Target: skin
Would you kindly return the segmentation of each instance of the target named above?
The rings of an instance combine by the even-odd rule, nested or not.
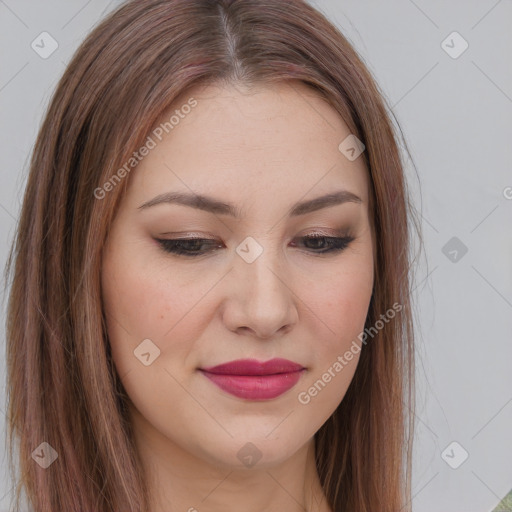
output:
[[[359,352],[306,405],[298,400],[299,393],[308,390],[352,345],[364,328],[374,281],[374,243],[368,203],[369,177],[362,157],[350,162],[337,147],[351,132],[335,110],[302,83],[247,88],[239,85],[197,87],[176,101],[170,113],[193,97],[198,104],[146,155],[129,176],[130,183],[114,221],[104,251],[102,273],[103,298],[113,359],[128,395],[138,452],[149,477],[153,512],[175,511],[330,512],[314,464],[314,435],[341,402],[356,370]],[[222,391],[197,369],[247,357],[265,361],[279,356],[302,364],[306,369],[297,385],[272,400],[244,400]],[[146,208],[138,207],[161,193],[172,191],[203,193],[241,208],[240,220],[178,204],[163,203]],[[155,239],[198,237],[214,240],[221,247],[196,258],[166,253]],[[342,189],[355,193],[362,202],[346,202],[293,218],[287,215],[292,204]],[[308,243],[302,237],[320,232],[324,236],[350,235],[354,238],[342,252],[317,254],[327,245]],[[262,254],[249,264],[236,253],[237,246],[250,235],[264,248]],[[144,339],[150,339],[161,353],[146,367],[133,353]],[[249,441],[257,448],[247,448],[262,458],[252,467],[243,464],[236,455]]]

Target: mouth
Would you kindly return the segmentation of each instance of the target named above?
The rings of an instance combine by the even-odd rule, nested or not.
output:
[[[240,398],[251,400],[267,400],[275,398],[283,394],[297,384],[306,368],[299,364],[285,359],[273,359],[262,363],[253,359],[245,359],[230,362],[211,367],[200,368],[201,373],[222,390]]]

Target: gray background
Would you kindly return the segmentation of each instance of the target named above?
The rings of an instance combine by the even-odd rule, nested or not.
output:
[[[512,487],[512,139],[511,0],[459,0],[450,2],[418,0],[361,1],[321,0],[312,3],[337,24],[358,50],[379,83],[402,128],[418,172],[408,162],[407,173],[414,199],[421,214],[425,251],[417,270],[415,296],[417,313],[418,393],[416,445],[414,454],[413,507],[415,512],[479,512],[492,510]],[[44,111],[55,86],[77,46],[100,19],[119,4],[117,0],[30,1],[0,0],[0,37],[2,51],[0,69],[0,101],[1,113],[0,262],[3,268],[14,231],[26,179],[29,155]],[[45,30],[59,43],[56,51],[44,60],[31,47],[31,43]],[[0,510],[9,508],[11,484],[5,473],[6,459],[3,452],[0,477]],[[5,392],[0,395],[0,425],[4,429]],[[5,344],[3,303],[1,335],[3,355]],[[0,362],[0,373],[5,376],[4,356]],[[464,449],[470,456],[454,470],[461,461]],[[465,41],[470,46],[459,56]],[[461,35],[448,37],[454,30]]]

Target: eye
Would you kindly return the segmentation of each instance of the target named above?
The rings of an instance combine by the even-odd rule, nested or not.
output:
[[[315,235],[311,236],[306,236],[299,239],[305,241],[310,250],[318,254],[335,253],[343,251],[354,239],[353,237],[349,236],[339,237],[335,237],[319,235]]]
[[[179,239],[155,239],[160,245],[164,251],[172,254],[192,257],[204,255],[222,248],[222,244],[213,239],[197,238],[181,238]],[[298,238],[303,242],[300,244],[292,243],[292,246],[298,246],[302,247],[306,246],[306,250],[314,254],[338,253],[344,250],[354,239],[354,237],[348,236],[340,237],[336,237],[320,235],[311,235]]]
[[[156,239],[156,240],[166,252],[180,255],[193,256],[199,256],[221,247],[221,245],[211,239],[197,238],[183,238],[181,239]],[[205,251],[204,246],[209,247],[209,249]]]

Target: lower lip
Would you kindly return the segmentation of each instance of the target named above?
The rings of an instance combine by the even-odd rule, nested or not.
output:
[[[215,374],[202,370],[203,374],[221,389],[237,397],[252,400],[266,400],[275,398],[283,394],[297,384],[304,370],[271,375],[246,376]]]

